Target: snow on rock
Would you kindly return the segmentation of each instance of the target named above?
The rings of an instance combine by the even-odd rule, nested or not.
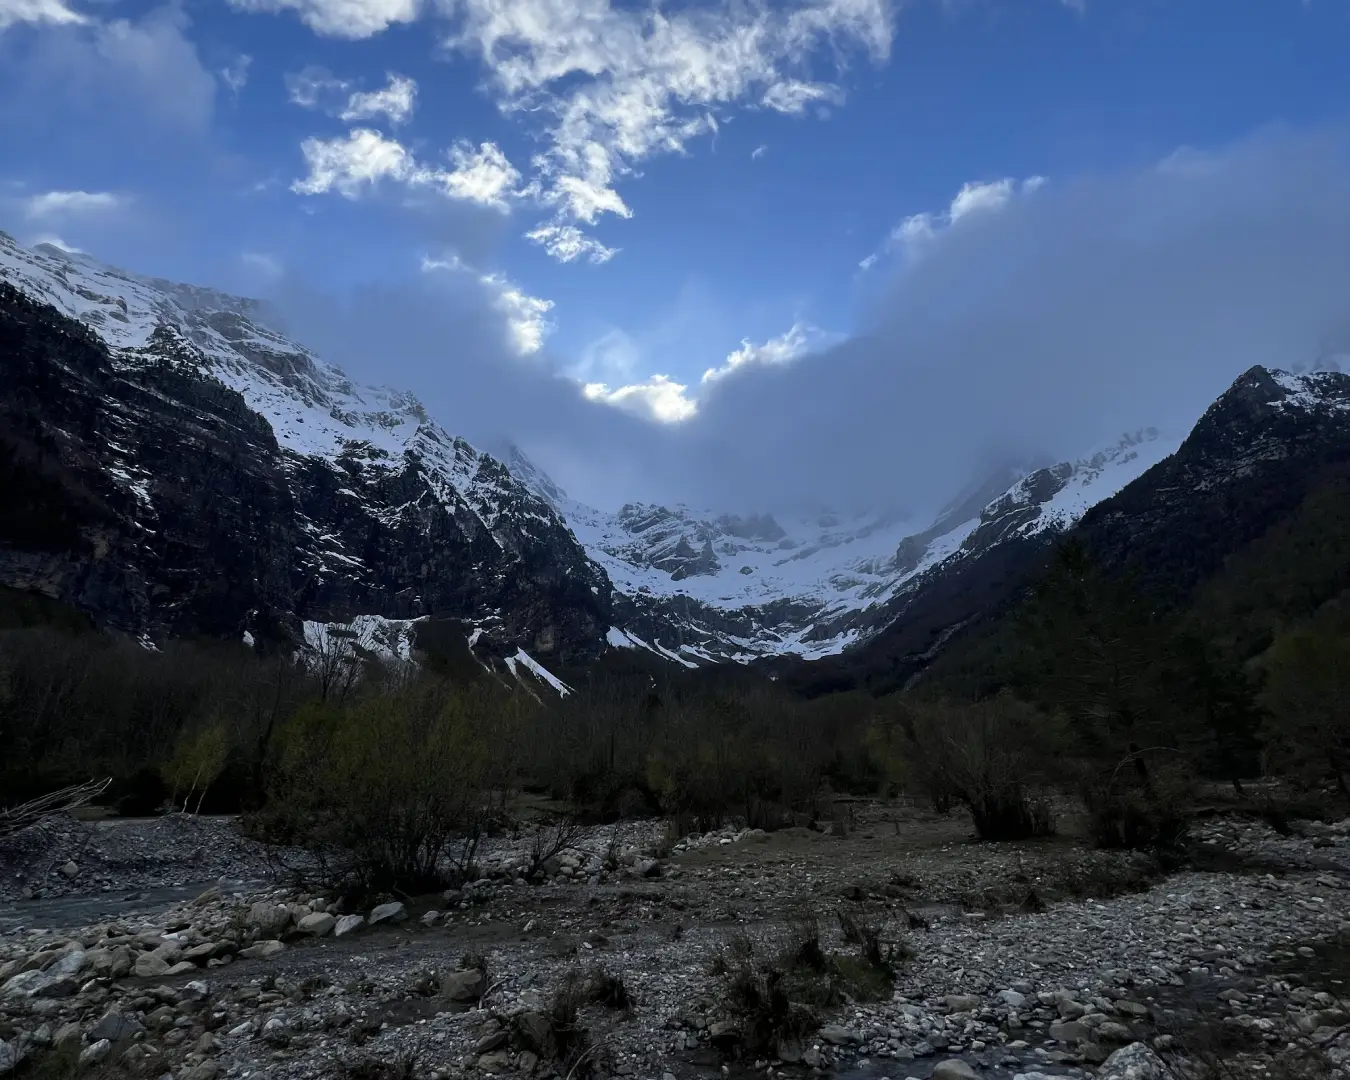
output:
[[[572,688],[568,686],[556,677],[535,660],[523,649],[518,649],[514,655],[506,658],[505,662],[513,675],[518,678],[517,665],[523,667],[563,697],[572,692]]]

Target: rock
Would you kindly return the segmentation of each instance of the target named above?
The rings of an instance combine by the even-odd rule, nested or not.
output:
[[[777,1057],[786,1064],[796,1064],[802,1061],[803,1048],[799,1040],[793,1039],[784,1039],[779,1042],[776,1048]]]
[[[479,969],[467,969],[469,970],[451,972],[444,976],[442,982],[442,993],[449,1001],[457,1003],[470,1003],[480,999],[486,988],[485,973]]]
[[[44,970],[45,975],[54,978],[76,975],[88,965],[86,953],[80,950],[72,950],[61,957]]]
[[[261,940],[241,950],[238,955],[246,959],[269,959],[281,953],[285,947],[280,941],[272,940]]]
[[[137,977],[145,978],[161,976],[168,972],[170,965],[157,950],[152,952],[141,953],[136,958],[132,970]]]
[[[249,927],[257,929],[261,938],[275,938],[285,931],[290,923],[292,915],[290,910],[284,905],[261,902],[250,905],[246,920]]]
[[[61,866],[59,871],[66,879],[71,880],[78,876],[80,868],[74,861],[68,861]]]
[[[21,1048],[17,1042],[9,1042],[0,1038],[0,1075],[5,1075],[17,1069],[24,1056]]]
[[[196,964],[204,963],[215,955],[217,947],[215,943],[205,942],[191,947],[184,951],[183,956],[184,961]]]
[[[556,1056],[558,1047],[552,1025],[548,1018],[539,1012],[530,1011],[522,1013],[515,1018],[514,1024],[516,1033],[520,1042],[527,1050],[537,1054],[540,1059],[551,1060]]]
[[[1005,1004],[1013,1008],[1022,1008],[1026,1003],[1026,997],[1021,993],[1012,989],[1005,989],[998,993],[999,999]]]
[[[217,1061],[208,1059],[186,1070],[180,1074],[181,1080],[215,1080],[222,1072],[221,1066]]]
[[[190,961],[184,960],[170,966],[164,974],[167,976],[175,976],[197,971],[197,965]]]
[[[124,1038],[129,1038],[145,1030],[144,1026],[136,1018],[125,1015],[117,1010],[109,1010],[87,1033],[88,1041],[93,1042],[104,1040],[115,1042]]]
[[[0,999],[31,997],[35,995],[48,981],[41,971],[32,969],[13,976],[0,988]]]
[[[203,1000],[209,996],[210,991],[207,983],[200,980],[193,980],[186,983],[182,988],[182,996],[187,999],[194,1000]]]
[[[1132,1042],[1135,1037],[1128,1027],[1120,1023],[1112,1021],[1108,1021],[1098,1025],[1096,1029],[1096,1036],[1103,1041],[1119,1045]]]
[[[263,1039],[275,1045],[284,1045],[289,1041],[290,1031],[286,1022],[280,1017],[273,1016],[264,1023],[261,1033]]]
[[[971,1065],[960,1059],[952,1058],[940,1062],[935,1065],[930,1075],[933,1080],[980,1080],[980,1076]]]
[[[79,1023],[69,1022],[58,1028],[53,1038],[53,1045],[59,1048],[73,1042],[77,1043],[81,1041],[82,1032]]]
[[[483,1035],[475,1044],[473,1052],[479,1055],[487,1054],[506,1045],[509,1040],[509,1033],[503,1029]]]
[[[1084,1023],[1074,1020],[1052,1022],[1049,1028],[1050,1037],[1060,1042],[1071,1043],[1086,1041],[1092,1034]]]
[[[366,923],[363,915],[352,914],[339,917],[336,922],[334,929],[334,937],[341,937],[358,930]]]
[[[298,930],[303,933],[318,937],[325,936],[333,930],[338,920],[333,915],[326,913],[315,912],[300,919],[297,925]]]
[[[836,1046],[846,1046],[859,1044],[863,1041],[860,1032],[835,1024],[822,1026],[818,1033],[819,1037],[824,1041]]]
[[[982,1005],[982,998],[972,995],[947,995],[945,999],[946,1006],[950,1012],[969,1012],[978,1010]]]
[[[421,916],[420,921],[421,925],[428,927],[433,927],[439,925],[443,918],[442,914],[438,911],[434,910],[429,910]]]
[[[521,1051],[517,1058],[517,1069],[521,1074],[529,1075],[538,1067],[540,1060],[539,1056],[531,1051]]]
[[[739,1025],[733,1020],[722,1020],[713,1023],[708,1027],[709,1038],[713,1045],[721,1049],[729,1049],[740,1041],[741,1033]]]
[[[100,1063],[107,1058],[111,1050],[112,1044],[110,1040],[102,1039],[92,1043],[81,1051],[79,1058],[80,1068],[86,1068]]]
[[[379,905],[372,910],[368,919],[369,924],[373,926],[382,922],[401,922],[407,919],[407,912],[403,903],[396,901]]]
[[[1163,1060],[1145,1043],[1136,1042],[1117,1050],[1102,1064],[1097,1073],[1097,1080],[1166,1080],[1169,1074]]]
[[[499,1050],[491,1053],[482,1055],[478,1060],[477,1064],[479,1069],[491,1073],[499,1073],[505,1071],[509,1065],[509,1053],[505,1050]]]

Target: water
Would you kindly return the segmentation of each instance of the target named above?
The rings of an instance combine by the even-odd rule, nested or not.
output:
[[[194,898],[210,888],[219,886],[225,894],[238,894],[257,886],[256,882],[225,882],[213,880],[127,892],[113,892],[101,894],[14,901],[0,904],[0,933],[7,933],[21,927],[28,929],[62,929],[83,927],[133,914],[153,914]]]

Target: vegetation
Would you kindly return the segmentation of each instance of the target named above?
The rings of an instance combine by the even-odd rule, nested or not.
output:
[[[1053,832],[1052,800],[1070,797],[1087,809],[1091,834],[1102,846],[1165,849],[1182,845],[1198,781],[1221,781],[1245,798],[1244,780],[1277,777],[1293,795],[1288,805],[1249,802],[1273,822],[1350,796],[1350,477],[1340,468],[1312,485],[1300,504],[1183,597],[1155,595],[1126,571],[1104,569],[1084,542],[1065,542],[1010,610],[962,635],[908,688],[878,697],[844,685],[809,699],[759,670],[731,665],[691,672],[631,654],[610,655],[585,671],[558,672],[577,690],[561,700],[527,693],[463,657],[463,634],[446,624],[427,624],[416,665],[382,663],[358,643],[333,634],[316,652],[211,641],[177,641],[156,650],[94,628],[77,613],[28,594],[0,590],[0,791],[9,806],[97,777],[114,777],[103,799],[123,812],[243,810],[260,835],[308,847],[329,875],[362,892],[419,889],[473,874],[476,855],[519,789],[545,794],[569,808],[540,831],[533,855],[538,868],[572,844],[580,823],[662,814],[674,822],[670,838],[736,820],[767,829],[813,821],[830,791],[905,792],[943,811],[961,807],[985,841],[1025,840]]]

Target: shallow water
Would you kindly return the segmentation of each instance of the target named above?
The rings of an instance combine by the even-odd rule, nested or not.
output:
[[[206,890],[218,886],[227,894],[244,892],[257,886],[256,882],[226,882],[210,880],[186,884],[126,892],[113,892],[0,903],[0,934],[20,929],[61,929],[82,927],[133,914],[151,914],[196,897]]]

